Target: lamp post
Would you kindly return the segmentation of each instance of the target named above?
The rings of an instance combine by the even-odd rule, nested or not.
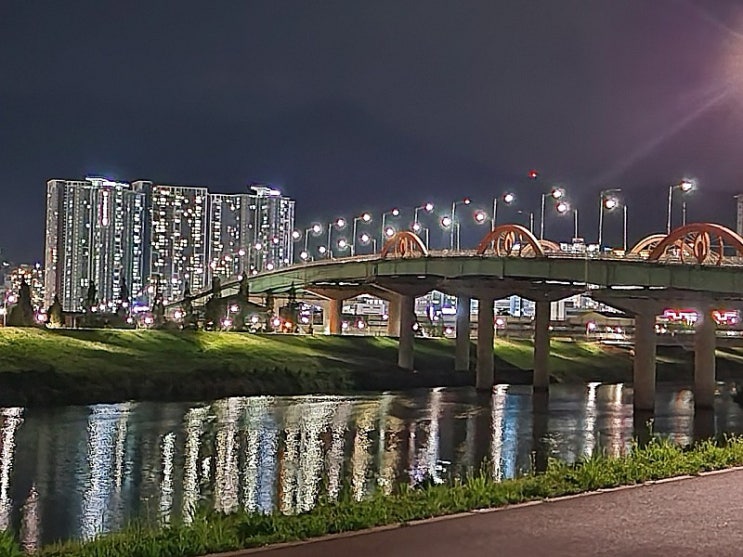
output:
[[[529,230],[533,235],[534,231],[534,212],[532,211],[528,211],[518,210],[517,213],[523,215],[528,216],[528,220]]]
[[[366,233],[362,233],[359,239],[363,245],[367,245],[372,244],[372,253],[376,253],[377,249],[377,243],[376,239],[371,236],[370,234]]]
[[[420,236],[421,231],[425,230],[426,236],[425,245],[428,250],[429,244],[429,235],[428,228],[421,225],[418,216],[418,212],[421,210],[425,210],[425,212],[430,213],[433,211],[434,207],[433,203],[428,202],[423,205],[415,208],[414,211],[414,220],[411,228],[414,232]]]
[[[600,197],[598,235],[598,243],[599,251],[601,250],[603,235],[603,220],[604,210],[612,210],[619,205],[619,201],[614,194],[620,192],[622,188],[611,188],[600,191]]]
[[[364,223],[368,223],[372,221],[372,215],[366,211],[359,216],[353,219],[353,239],[350,245],[351,252],[351,256],[355,255],[355,246],[357,235],[357,225],[359,221],[363,221]]]
[[[328,224],[328,232],[327,253],[329,258],[333,258],[332,241],[332,232],[334,226],[339,230],[343,229],[346,225],[346,220],[341,217]]]
[[[564,197],[565,193],[564,189],[558,188],[553,188],[550,192],[541,194],[541,204],[540,227],[540,240],[544,240],[545,218],[545,202],[547,197],[551,197],[555,200],[559,200]]]
[[[671,230],[672,222],[672,202],[673,192],[677,189],[683,193],[687,193],[695,188],[695,183],[688,179],[683,179],[680,183],[669,186],[668,195],[667,227],[667,234],[670,234]]]
[[[387,238],[386,231],[387,233],[386,223],[386,219],[387,215],[395,217],[399,216],[400,212],[398,208],[394,208],[389,211],[383,212],[381,219],[381,231],[382,237],[381,245],[385,245],[384,244]]]
[[[423,227],[419,222],[413,222],[412,229],[420,238],[421,232],[425,232],[425,246],[427,250],[429,247],[429,230],[427,227]]]
[[[450,216],[452,224],[450,232],[450,249],[453,250],[454,248],[455,230],[455,224],[457,229],[457,250],[459,250],[459,225],[455,215],[457,205],[463,204],[468,206],[472,201],[466,197],[462,200],[453,202]]]
[[[339,250],[344,251],[350,247],[351,255],[353,255],[353,248],[354,248],[353,244],[349,244],[347,240],[345,238],[341,238],[337,241],[336,245]]]
[[[578,210],[577,208],[573,210],[574,216],[574,234],[573,239],[574,243],[580,236],[579,235],[579,215]]]
[[[496,226],[497,215],[498,201],[497,197],[493,199],[493,209],[491,223],[491,231],[495,230]],[[508,192],[503,195],[501,199],[506,205],[509,205],[515,201],[515,194]]]
[[[309,253],[309,248],[308,244],[310,233],[315,237],[319,236],[322,232],[322,225],[318,223],[313,223],[310,228],[305,229],[304,248],[304,252]]]
[[[458,228],[458,223],[455,222],[450,215],[444,215],[440,221],[440,225],[445,229],[451,229],[450,242],[450,250],[453,251],[454,249],[454,231],[455,227]],[[457,229],[456,235],[458,240],[459,234]]]

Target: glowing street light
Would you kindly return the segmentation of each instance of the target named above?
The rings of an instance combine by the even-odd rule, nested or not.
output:
[[[457,228],[457,250],[459,250],[459,235],[458,233],[459,227],[454,225],[458,225],[458,222],[456,218],[456,209],[457,205],[469,205],[471,202],[470,198],[466,197],[459,201],[454,201],[452,204],[452,209],[450,215],[451,222],[450,237],[450,249],[454,251],[455,227]]]
[[[304,238],[304,252],[309,253],[309,246],[308,244],[310,236],[317,237],[322,233],[323,229],[322,225],[318,223],[313,223],[309,228],[305,229]]]
[[[474,213],[473,217],[476,223],[480,224],[484,223],[487,219],[487,214],[485,211],[479,210]]]
[[[367,245],[372,244],[372,253],[376,253],[377,250],[376,245],[376,239],[369,234],[365,232],[360,235],[359,240],[363,245]]]
[[[395,230],[392,226],[388,226],[384,231],[384,235],[387,239],[391,238],[395,235],[396,231]]]
[[[387,234],[386,220],[387,216],[398,217],[400,213],[399,208],[394,208],[390,210],[382,213],[381,218],[382,243],[384,244]]]
[[[292,231],[292,239],[295,241],[299,240],[302,236],[302,234],[298,229],[297,231],[296,229]]]
[[[328,257],[333,258],[332,245],[332,231],[334,227],[338,230],[342,230],[345,227],[347,223],[345,219],[340,217],[334,221],[328,224],[328,232],[327,251]]]
[[[555,200],[559,200],[563,198],[566,192],[561,188],[553,188],[550,192],[541,194],[541,198],[540,233],[540,239],[544,239],[545,217],[545,202],[547,197],[550,197]]]
[[[411,227],[414,232],[419,236],[422,231],[425,231],[425,245],[427,249],[429,246],[429,232],[428,228],[422,226],[419,220],[418,214],[420,210],[424,210],[427,214],[433,212],[434,208],[434,203],[428,202],[414,209],[414,219],[413,223]]]
[[[493,199],[493,209],[491,223],[491,231],[496,229],[496,225],[497,214],[498,204],[498,199],[497,197]],[[507,205],[511,204],[515,201],[516,197],[513,193],[508,192],[501,197],[501,201]]]
[[[615,194],[621,192],[621,188],[611,188],[600,191],[600,196],[598,242],[599,250],[601,250],[603,235],[603,221],[604,211],[607,210],[611,211],[619,205],[619,201]]]
[[[353,242],[351,245],[351,256],[355,255],[355,246],[357,235],[357,224],[360,220],[365,223],[368,223],[372,221],[372,216],[369,212],[365,212],[358,216],[353,219]]]
[[[672,211],[672,199],[674,190],[679,189],[683,195],[695,189],[696,185],[694,181],[687,179],[683,179],[680,183],[669,186],[668,201],[667,224],[667,234],[670,234],[671,231],[672,219],[671,215]],[[684,208],[684,225],[685,223],[685,206]]]

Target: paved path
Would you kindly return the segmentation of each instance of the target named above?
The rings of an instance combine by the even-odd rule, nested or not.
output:
[[[462,517],[440,520],[409,526],[251,553],[264,557],[482,557],[490,556],[529,557],[631,556],[636,557],[743,556],[743,470],[645,486],[484,513],[472,513]]]

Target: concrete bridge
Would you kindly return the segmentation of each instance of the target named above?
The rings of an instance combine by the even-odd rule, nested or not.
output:
[[[550,303],[581,292],[635,316],[634,403],[636,411],[653,411],[656,379],[656,317],[667,306],[696,307],[700,316],[694,336],[695,363],[694,390],[696,407],[711,407],[714,403],[716,324],[710,312],[720,307],[740,307],[743,302],[743,237],[720,225],[699,222],[674,230],[668,235],[653,235],[641,241],[626,254],[566,253],[554,242],[539,240],[521,225],[501,225],[484,237],[475,250],[429,252],[413,232],[399,232],[387,242],[379,254],[309,262],[250,277],[250,294],[280,293],[299,288],[327,299],[326,311],[330,334],[340,334],[342,301],[366,292],[390,302],[388,333],[399,338],[398,365],[405,369],[414,369],[414,299],[435,289],[457,297],[455,369],[469,370],[470,316],[471,299],[478,299],[476,388],[490,391],[494,382],[494,301],[514,294],[535,301],[533,389],[547,391],[549,384]]]

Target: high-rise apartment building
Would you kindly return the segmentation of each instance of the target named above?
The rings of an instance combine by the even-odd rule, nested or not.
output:
[[[146,289],[151,295],[157,288],[165,303],[181,298],[187,282],[193,292],[204,290],[208,282],[207,264],[208,232],[207,222],[209,197],[207,187],[178,186],[155,184],[148,181],[138,181],[133,183],[134,190],[141,193],[145,196],[147,208],[147,224],[145,254],[145,265],[149,282]]]
[[[89,178],[80,181],[50,180],[47,186],[47,205],[45,274],[46,306],[57,293],[66,311],[81,309],[90,281],[95,281],[98,301],[114,308],[125,278],[133,299],[151,303],[157,291],[165,303],[180,299],[187,284],[193,293],[209,288],[213,276],[233,280],[246,269],[252,272],[275,269],[291,263],[293,258],[294,201],[269,186],[253,183],[250,192],[235,194],[210,194],[206,187],[162,185],[147,181],[138,181],[128,184],[97,178]]]
[[[50,305],[55,295],[59,296],[63,309],[67,311],[79,311],[92,280],[95,284],[97,301],[113,308],[120,296],[122,284],[125,280],[131,292],[142,286],[142,254],[144,197],[131,189],[130,184],[94,177],[79,181],[50,180],[47,184],[46,242],[45,251],[45,305]]]
[[[209,194],[209,269],[210,277],[217,276],[223,279],[235,278],[244,271],[247,259],[250,226],[250,200],[248,194]]]
[[[249,239],[247,255],[250,269],[256,271],[270,270],[288,265],[293,262],[293,243],[292,234],[294,227],[294,213],[295,201],[285,196],[278,190],[266,185],[253,183],[249,188],[253,191],[249,195],[249,211],[250,227],[248,231]]]

